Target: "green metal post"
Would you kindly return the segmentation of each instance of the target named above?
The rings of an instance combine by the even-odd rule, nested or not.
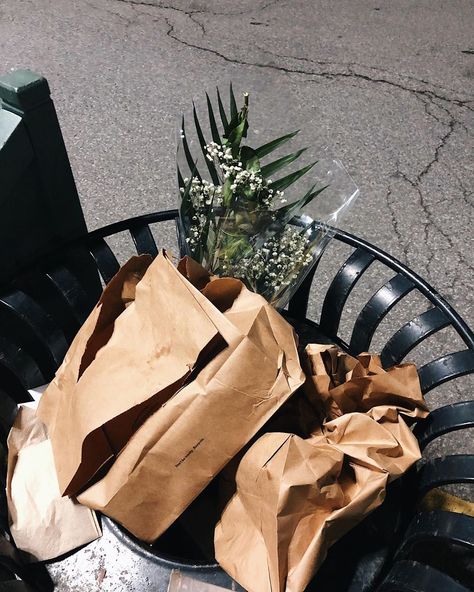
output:
[[[0,284],[5,283],[44,254],[58,248],[62,244],[87,232],[86,226],[65,146],[48,84],[45,78],[27,70],[17,70],[0,77]]]

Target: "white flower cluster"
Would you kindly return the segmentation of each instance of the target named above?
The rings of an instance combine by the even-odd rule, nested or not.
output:
[[[313,256],[309,250],[310,240],[307,236],[290,227],[286,227],[282,233],[266,241],[260,249],[255,252],[253,256],[242,262],[237,271],[239,276],[248,280],[253,286],[258,287],[261,294],[271,291],[273,295],[290,284],[297,276],[302,268],[310,264]]]
[[[211,161],[216,161],[216,159],[219,163],[226,162],[232,162],[233,160],[231,148],[225,148],[219,144],[212,142],[204,147],[207,152],[206,158]]]
[[[191,247],[198,246],[201,235],[207,219],[207,211],[209,206],[218,207],[222,205],[222,186],[216,186],[204,179],[201,180],[197,177],[193,177],[190,182],[189,178],[183,179],[186,186],[190,183],[189,190],[189,196],[194,207],[195,213],[192,217],[189,232],[190,236],[185,239]],[[185,189],[181,187],[181,193],[184,193]]]
[[[276,197],[282,203],[286,202],[283,191],[275,191],[269,187],[272,182],[271,179],[265,180],[260,173],[243,169],[243,163],[233,158],[231,148],[226,148],[213,142],[205,146],[207,153],[206,157],[220,167],[223,174],[224,181],[231,180],[231,185],[230,187],[232,191],[244,191],[248,189],[252,192],[259,194],[259,201],[264,208],[271,208]]]

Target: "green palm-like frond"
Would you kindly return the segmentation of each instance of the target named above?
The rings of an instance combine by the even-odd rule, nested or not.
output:
[[[287,134],[274,140],[267,143],[255,149],[256,152],[259,158],[263,158],[296,136],[299,132],[299,130],[295,131]]]
[[[242,118],[242,110],[239,112],[232,84],[229,89],[229,112],[225,109],[220,90],[216,88],[217,106],[222,131],[219,130],[215,109],[211,99],[206,92],[207,113],[209,122],[209,134],[204,131],[198,116],[196,107],[193,103],[193,116],[195,132],[201,148],[211,180],[216,185],[220,183],[219,177],[215,165],[206,156],[205,147],[207,143],[206,135],[212,138],[212,142],[221,145],[230,145],[239,149],[240,161],[249,161],[245,156],[251,150],[253,155],[253,167],[264,158],[291,140],[298,134],[299,130],[294,131],[255,148],[251,149],[247,146],[241,146],[242,140],[246,135],[248,125],[246,112]],[[268,179],[277,172],[289,166],[305,152],[306,147],[293,153],[261,166],[260,170],[263,178]],[[190,174],[194,174],[198,179],[202,179],[203,175],[195,165],[196,159],[192,156],[182,118],[182,146]],[[313,165],[309,165],[272,183],[273,189],[284,190],[288,187],[311,169]]]
[[[312,169],[317,162],[314,162],[274,182],[270,183],[270,187],[274,190],[283,191],[285,190]]]
[[[192,152],[193,145],[187,137],[184,116],[182,121],[181,145],[184,158],[177,170],[178,182],[182,198],[181,211],[181,224],[185,232],[192,228],[194,232],[199,220],[203,221],[199,226],[199,239],[187,238],[190,243],[190,254],[198,260],[211,256],[216,260],[222,253],[230,257],[236,251],[242,254],[250,243],[251,235],[268,225],[272,216],[280,223],[287,224],[291,216],[297,213],[321,192],[313,187],[302,197],[290,204],[272,212],[269,200],[283,197],[278,192],[283,192],[311,170],[315,163],[311,163],[291,172],[283,173],[306,152],[306,147],[266,163],[261,162],[300,133],[294,131],[272,140],[256,148],[252,148],[244,143],[249,125],[248,120],[248,94],[244,94],[243,106],[239,110],[232,85],[230,85],[228,109],[224,105],[220,91],[216,88],[217,109],[206,92],[206,99],[208,128],[204,125],[193,102],[193,136],[197,138],[200,151],[206,164],[207,171],[199,170],[196,157]],[[223,160],[216,160],[214,149],[220,151],[219,159],[224,159],[223,152],[231,155],[233,165],[238,165],[238,170],[248,173],[247,179],[258,179],[261,184],[257,190],[250,182],[236,190],[237,173],[223,175]],[[202,185],[215,193],[204,201],[196,197],[193,187],[193,178],[201,183],[207,174],[213,185]],[[279,179],[273,180],[275,173],[284,174]],[[217,191],[220,200],[214,199]]]
[[[193,115],[195,127],[198,138],[203,156],[213,183],[218,186],[219,182],[219,179],[217,171],[214,163],[207,158],[206,148],[205,148],[208,143],[205,139],[202,130],[197,114],[195,106],[193,102]]]
[[[217,87],[216,92],[217,90],[217,96],[219,111],[221,121],[224,131],[225,133],[228,127],[228,121],[226,112],[222,102],[219,89]],[[211,105],[211,110],[212,108],[212,103]]]
[[[261,170],[263,176],[268,179],[278,171],[283,168],[290,164],[300,157],[308,148],[303,148],[294,153],[288,155],[280,158],[262,167]]]
[[[213,141],[218,144],[221,144],[221,140],[217,124],[214,113],[213,107],[208,94],[206,92],[206,97],[210,127]]]

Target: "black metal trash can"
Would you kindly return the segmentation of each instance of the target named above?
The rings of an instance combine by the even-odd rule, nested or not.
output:
[[[473,566],[468,559],[474,547],[473,517],[449,511],[417,511],[417,502],[429,491],[447,483],[474,483],[474,456],[453,455],[423,461],[415,471],[394,483],[381,507],[333,547],[325,563],[308,590],[331,589],[345,591],[390,590],[427,590],[448,582],[453,590],[469,589]],[[457,313],[429,285],[399,262],[361,239],[336,230],[334,241],[349,246],[353,251],[335,274],[323,298],[319,323],[307,319],[306,315],[311,285],[318,281],[318,270],[303,284],[284,313],[294,324],[303,341],[332,341],[353,355],[368,350],[379,325],[393,307],[414,291],[422,295],[429,307],[395,331],[380,352],[385,367],[401,362],[413,348],[448,325],[458,334],[464,346],[461,350],[428,361],[419,367],[420,381],[425,394],[441,384],[474,372],[474,335]],[[42,259],[0,294],[0,387],[3,392],[2,406],[11,414],[3,413],[4,437],[13,413],[13,404],[30,399],[27,389],[51,380],[71,341],[97,300],[97,287],[83,282],[68,263],[70,253],[81,253],[95,265],[104,283],[108,282],[119,268],[119,262],[106,239],[126,230],[138,253],[158,253],[151,227],[177,220],[177,211],[171,210],[127,220],[93,232],[73,242],[69,247]],[[120,572],[114,553],[123,560],[127,553],[135,573],[133,590],[145,590],[152,584],[164,590],[172,569],[178,569],[199,579],[230,587],[230,580],[215,563],[206,561],[190,542],[185,550],[186,534],[173,528],[152,547],[137,541],[109,519],[103,519],[105,534],[100,545],[105,558],[115,566],[116,572],[109,572],[112,583]],[[370,297],[355,320],[351,339],[345,342],[339,335],[340,322],[350,293],[375,260],[396,274]],[[437,409],[414,429],[422,448],[442,434],[474,426],[474,401],[466,401]],[[87,547],[72,556],[50,565],[49,570],[62,589],[80,577],[73,570],[89,560]],[[344,570],[339,569],[344,556]]]

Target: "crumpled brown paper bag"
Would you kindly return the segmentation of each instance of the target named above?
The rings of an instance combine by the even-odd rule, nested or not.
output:
[[[62,497],[58,485],[51,446],[45,426],[36,416],[36,411],[28,406],[20,406],[17,416],[8,438],[7,500],[10,518],[10,531],[18,548],[31,554],[33,558],[40,561],[52,559],[94,540],[102,534],[94,512],[68,497]]]
[[[48,426],[61,488],[64,493],[80,493],[79,501],[116,519],[135,535],[146,541],[154,540],[172,523],[222,468],[253,436],[269,418],[304,381],[292,328],[262,297],[247,290],[240,281],[227,278],[211,280],[203,268],[189,259],[182,261],[178,270],[162,252],[152,263],[149,257],[133,257],[119,272],[106,288],[97,306],[79,332],[55,378],[42,397],[37,413]]]
[[[383,370],[378,357],[364,354],[355,359],[332,346],[309,345],[306,350],[308,366],[304,394],[298,393],[282,410],[278,423],[287,415],[290,425],[297,425],[297,433],[266,433],[256,441],[241,460],[236,473],[236,492],[225,509],[215,531],[216,557],[225,570],[249,592],[303,592],[326,555],[328,548],[383,501],[387,483],[399,476],[421,457],[419,447],[405,420],[427,416],[427,409],[422,396],[415,365],[403,364],[387,371]]]

